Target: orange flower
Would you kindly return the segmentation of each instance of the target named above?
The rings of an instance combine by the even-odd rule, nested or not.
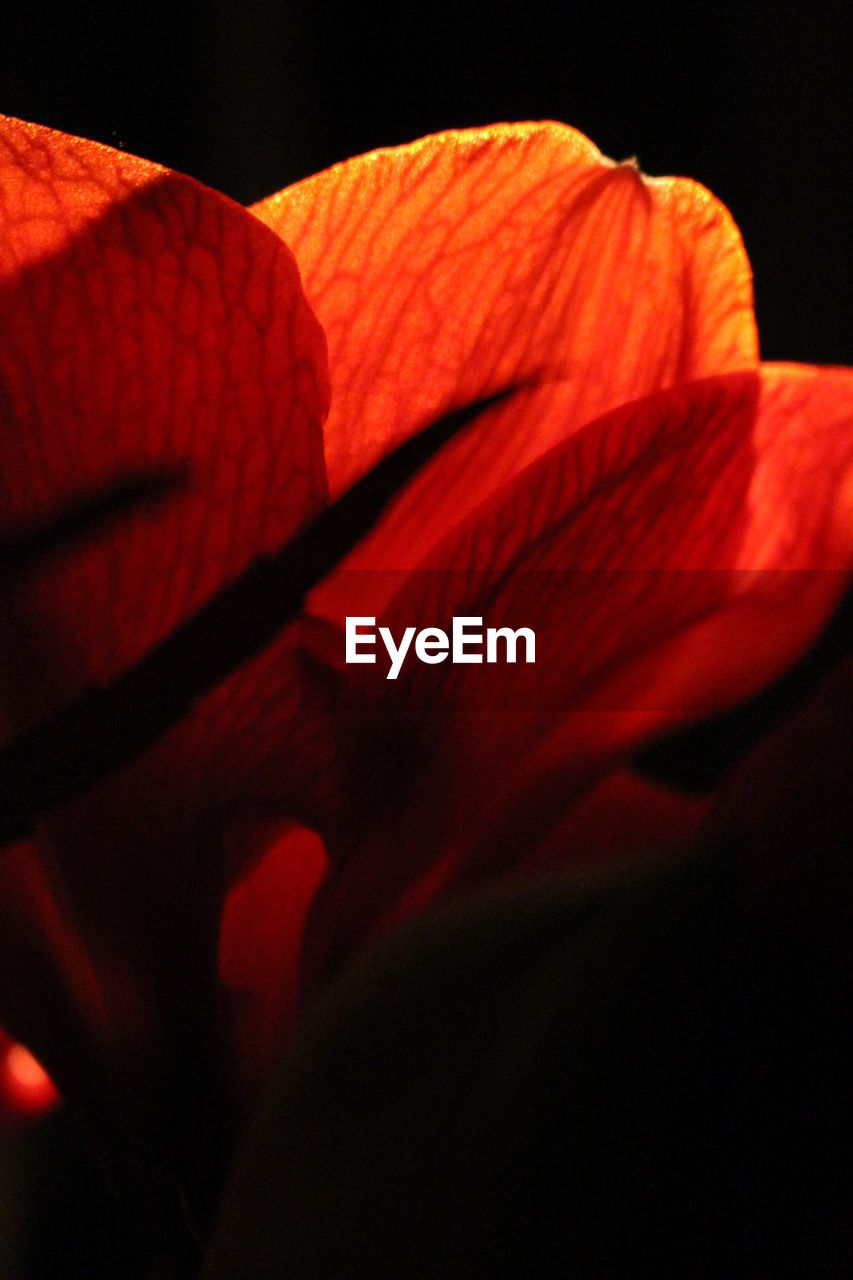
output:
[[[195,655],[220,681],[113,774],[106,768],[44,811],[36,839],[4,854],[0,901],[16,963],[0,978],[0,1014],[37,1051],[104,1141],[138,1140],[141,1114],[159,1187],[165,1150],[184,1186],[217,1170],[198,1156],[201,1131],[214,1149],[232,1068],[221,1038],[215,963],[249,1003],[243,1030],[257,1055],[270,1052],[270,1018],[291,1016],[301,947],[311,983],[323,980],[379,926],[447,892],[518,866],[573,861],[616,809],[651,835],[692,829],[698,810],[635,780],[626,766],[643,743],[755,693],[785,671],[819,633],[846,582],[853,554],[853,373],[758,364],[748,262],[728,212],[694,182],[644,179],[633,163],[614,165],[564,125],[516,125],[446,134],[342,164],[245,212],[190,180],[100,146],[6,119],[0,134],[0,522],[4,600],[0,638],[0,696],[11,740],[97,687],[109,687],[263,556],[271,555],[403,441],[459,407],[484,402],[483,412],[414,477],[376,526],[313,591],[299,626],[286,628],[260,653],[234,658],[228,644]],[[343,619],[369,614],[392,629],[444,625],[455,615],[537,632],[536,667],[405,666],[395,683],[343,663]],[[616,833],[605,852],[624,853],[629,843]]]

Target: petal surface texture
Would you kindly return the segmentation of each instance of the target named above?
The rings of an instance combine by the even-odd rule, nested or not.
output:
[[[719,372],[751,367],[758,359],[749,267],[737,230],[726,210],[705,189],[688,180],[643,178],[632,163],[615,165],[573,128],[545,122],[446,133],[348,161],[254,206],[253,211],[277,231],[296,254],[308,296],[328,334],[333,399],[325,434],[330,490],[337,494],[396,443],[445,411],[520,382],[539,388],[504,408],[451,447],[413,483],[376,538],[369,538],[348,562],[353,567],[408,569],[471,509],[546,449],[603,412],[662,387]],[[333,599],[327,591],[317,608],[334,615],[371,611]]]
[[[321,427],[329,398],[325,338],[302,291],[294,258],[277,237],[236,204],[185,177],[99,145],[5,118],[0,124],[0,533],[4,551],[50,545],[51,532],[77,528],[74,513],[134,486],[149,493],[95,528],[16,567],[14,554],[3,558],[0,693],[10,736],[62,707],[85,689],[112,681],[263,553],[276,550],[328,501]],[[55,914],[50,948],[60,969],[76,968],[66,986],[99,1036],[108,1028],[139,1068],[163,1031],[155,1019],[184,1018],[190,1042],[194,1010],[204,1017],[187,974],[216,966],[218,817],[268,767],[277,776],[295,693],[288,637],[215,691],[138,763],[70,805],[49,823],[50,857],[27,874],[45,903],[55,891],[68,927]]]
[[[260,553],[277,547],[325,503],[325,486],[320,427],[327,395],[323,335],[302,293],[295,263],[281,243],[231,202],[188,179],[108,148],[7,119],[0,134],[0,324],[0,531],[48,523],[76,501],[108,492],[127,477],[162,476],[176,487],[152,511],[118,524],[111,537],[48,574],[51,592],[41,591],[31,611],[58,615],[27,656],[28,683],[48,684],[45,702],[115,676]]]
[[[392,682],[381,650],[375,666],[345,668],[354,688],[349,777],[355,812],[328,842],[340,868],[315,906],[313,926],[338,953],[382,916],[409,913],[451,888],[537,859],[537,850],[602,774],[659,733],[732,705],[780,676],[816,637],[846,584],[853,556],[853,372],[764,365],[762,371],[711,378],[628,405],[591,424],[530,466],[430,554],[378,619],[398,639],[406,627],[451,629],[454,616],[483,619],[478,629],[529,627],[536,635],[536,663],[483,662],[485,643],[471,646],[481,665],[427,665],[411,657]]]

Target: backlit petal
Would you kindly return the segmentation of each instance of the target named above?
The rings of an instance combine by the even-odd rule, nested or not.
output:
[[[749,267],[736,229],[725,209],[698,184],[678,179],[647,180],[632,163],[615,165],[580,134],[565,126],[549,123],[498,126],[444,134],[348,161],[258,204],[252,209],[293,247],[308,295],[328,334],[333,401],[326,427],[326,455],[332,494],[339,492],[393,445],[444,411],[515,383],[545,384],[535,399],[520,397],[450,447],[411,487],[376,539],[368,539],[349,561],[350,566],[411,568],[462,516],[541,453],[591,419],[627,401],[684,380],[755,365],[757,354]],[[329,587],[316,606],[334,614],[372,611],[337,600]]]
[[[331,845],[342,866],[313,913],[313,935],[338,956],[381,917],[416,909],[448,888],[528,862],[577,798],[620,758],[665,729],[733,704],[779,676],[814,639],[846,583],[853,557],[853,371],[765,366],[761,375],[746,373],[710,379],[626,407],[591,425],[535,463],[433,552],[398,592],[382,621],[398,638],[404,626],[450,628],[453,615],[482,617],[484,626],[530,627],[536,632],[536,665],[424,665],[411,656],[394,682],[386,679],[387,662],[346,669],[354,685],[349,772],[355,815],[343,818]],[[362,764],[365,741],[371,744],[370,764]]]
[[[0,426],[0,534],[49,523],[78,500],[108,492],[129,477],[162,475],[175,483],[151,508],[122,521],[96,546],[41,575],[39,589],[21,583],[11,605],[17,636],[27,616],[32,639],[10,695],[24,718],[33,718],[37,700],[50,706],[88,683],[104,682],[126,667],[261,552],[278,546],[325,502],[320,424],[327,399],[323,335],[302,293],[294,260],[280,242],[229,201],[188,179],[99,145],[7,119],[0,134]]]
[[[235,204],[189,179],[105,147],[4,118],[0,128],[0,525],[3,605],[0,615],[0,697],[13,731],[32,725],[85,689],[114,679],[260,554],[278,548],[327,502],[321,426],[328,399],[325,339],[301,288],[294,259],[278,238]],[[209,697],[137,765],[91,792],[51,821],[46,862],[22,861],[59,881],[39,887],[39,902],[62,901],[52,951],[75,1003],[85,1003],[89,1027],[109,1028],[114,1052],[144,1074],[143,1054],[160,1052],[175,1031],[169,1050],[182,1056],[180,1035],[205,1053],[198,1026],[209,1013],[191,982],[207,967],[213,988],[221,858],[216,836],[222,813],[272,776],[288,779],[281,755],[296,699],[291,636]],[[74,528],[73,513],[140,481],[152,492],[83,538],[16,566],[16,552],[49,544],[52,529]],[[48,918],[30,920],[43,935]]]

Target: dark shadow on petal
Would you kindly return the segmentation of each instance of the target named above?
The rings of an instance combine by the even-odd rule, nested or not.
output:
[[[106,532],[115,521],[158,505],[190,482],[188,468],[171,467],[161,472],[141,473],[120,479],[102,491],[75,499],[42,521],[31,521],[24,525],[5,529],[0,540],[0,583],[42,563],[47,558]]]
[[[633,759],[632,768],[648,778],[691,794],[705,795],[714,790],[722,778],[768,733],[787,715],[811,696],[834,665],[853,652],[853,588],[849,588],[819,638],[799,661],[762,693],[729,711],[667,736]]]
[[[516,389],[510,388],[447,413],[389,454],[275,555],[261,558],[109,687],[91,690],[51,720],[22,735],[0,754],[0,844],[30,836],[35,820],[133,761],[187,714],[195,701],[264,649],[300,611],[306,595],[372,527],[402,486],[451,438]]]
[[[843,1275],[846,1239],[839,1118],[846,1086],[838,1031],[850,1005],[838,979],[850,939],[839,916],[822,911],[794,921],[781,907],[768,909],[741,891],[740,852],[719,843],[698,858],[595,878],[507,884],[412,920],[354,963],[303,1021],[243,1152],[209,1256],[205,1280],[264,1280],[290,1273],[334,1280],[352,1276],[557,1277],[654,1273],[713,1277],[759,1275],[790,1258],[800,1275]]]

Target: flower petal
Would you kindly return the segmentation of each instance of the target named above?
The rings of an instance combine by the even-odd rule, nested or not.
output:
[[[567,850],[572,850],[572,866],[634,862],[645,857],[672,856],[687,849],[708,809],[709,802],[645,780],[625,767],[608,774],[587,793],[569,805],[566,813],[545,838],[534,845],[524,869],[537,871],[567,863]]]
[[[386,679],[387,664],[346,669],[353,687],[347,775],[354,808],[327,837],[340,868],[313,909],[312,967],[322,969],[382,918],[405,913],[452,887],[530,861],[576,800],[616,761],[667,728],[732,704],[777,677],[816,636],[846,583],[853,558],[853,371],[764,366],[763,371],[709,379],[629,405],[591,425],[537,461],[432,553],[407,580],[380,621],[398,638],[405,627],[450,627],[453,616],[482,617],[482,627],[530,627],[536,634],[536,665],[425,665],[411,657],[394,682]],[[370,741],[372,767],[360,764]]]
[[[230,1038],[239,1051],[243,1080],[250,1087],[262,1080],[286,1031],[292,1026],[299,1004],[302,936],[307,910],[329,867],[322,841],[314,833],[295,826],[275,836],[261,830],[257,835],[264,856],[229,892],[222,920],[219,954],[219,975],[229,992],[231,1009],[238,1031]],[[642,855],[672,854],[686,849],[708,808],[707,802],[684,796],[621,770],[608,776],[569,809],[563,820],[533,850],[524,871],[537,872],[566,863],[566,848],[573,848],[575,865],[634,861]],[[238,839],[242,846],[248,838],[244,831]]]
[[[559,440],[610,408],[680,381],[755,365],[757,353],[748,261],[729,214],[706,190],[684,179],[645,180],[632,162],[616,166],[579,133],[565,126],[544,122],[446,133],[351,160],[262,202],[252,209],[294,249],[308,296],[328,333],[333,400],[325,431],[330,490],[336,495],[397,442],[449,409],[517,383],[547,384],[537,399],[518,399],[451,447],[416,481],[382,530],[348,561],[353,566],[409,568],[494,489]],[[370,609],[341,607],[337,615]]]
[[[231,1012],[237,1029],[230,1039],[238,1052],[244,1085],[256,1085],[273,1058],[276,1047],[296,1014],[298,1003],[302,928],[308,904],[326,869],[327,858],[320,838],[306,828],[291,826],[284,831],[260,828],[256,833],[261,859],[229,892],[223,913],[219,944],[219,974],[230,995]],[[241,846],[252,836],[240,831],[238,841]]]
[[[51,1109],[59,1101],[55,1086],[36,1058],[22,1044],[14,1042],[0,1027],[0,1135],[9,1123],[13,1124],[19,1116],[37,1116]]]
[[[49,636],[26,654],[25,685],[48,685],[41,701],[51,705],[89,683],[104,682],[126,667],[260,553],[278,546],[326,500],[320,426],[326,403],[324,337],[303,296],[293,258],[279,242],[231,202],[188,179],[102,146],[6,119],[0,137],[0,319],[4,340],[0,356],[0,529],[7,538],[18,530],[51,523],[78,500],[106,493],[132,477],[173,478],[174,490],[110,530],[113,534],[44,575],[50,588],[29,593],[29,612],[50,614]],[[36,694],[28,687],[20,702],[32,702]]]
[[[710,856],[597,877],[551,877],[486,890],[409,921],[360,957],[306,1016],[276,1071],[235,1163],[204,1270],[204,1280],[275,1280],[282,1275],[530,1278],[632,1275],[639,1249],[658,1275],[775,1275],[777,1257],[798,1255],[805,1227],[812,1257],[839,1258],[847,1238],[846,1160],[840,1122],[849,1076],[838,1030],[849,1020],[849,998],[813,940],[774,917],[771,942],[764,912],[742,904],[733,862],[717,851]],[[777,960],[783,947],[793,986],[779,988]],[[827,1191],[828,1211],[813,1212],[816,1186]],[[828,1002],[821,985],[835,978]]]
[[[706,826],[705,838],[737,851],[743,860],[742,883],[754,901],[764,908],[778,903],[801,918],[813,912],[844,920],[843,937],[851,938],[849,919],[853,903],[850,851],[853,834],[853,807],[849,782],[853,737],[853,659],[848,655],[832,668],[813,695],[785,717],[727,776],[715,797]]]
[[[325,339],[301,289],[295,261],[279,239],[237,205],[185,177],[99,145],[5,118],[0,121],[0,535],[3,598],[0,626],[0,699],[14,731],[36,723],[87,688],[110,682],[263,553],[277,549],[327,502],[321,426],[328,399]],[[297,695],[292,636],[210,695],[136,766],[90,792],[50,822],[53,867],[98,988],[88,1003],[102,1003],[114,1042],[143,1076],[143,1055],[167,1044],[169,1018],[192,1041],[194,1024],[209,1013],[193,984],[208,968],[212,995],[222,856],[215,837],[219,815],[274,773],[288,778],[281,754]],[[86,995],[69,971],[75,998]]]
[[[187,178],[105,147],[6,119],[0,134],[0,330],[0,541],[14,548],[38,543],[38,531],[69,526],[68,512],[147,479],[153,488],[147,502],[116,510],[110,523],[16,575],[4,574],[0,675],[4,705],[17,728],[38,721],[88,686],[103,684],[119,674],[260,554],[278,547],[326,502],[321,422],[328,402],[324,337],[301,291],[296,264],[281,242],[236,205]],[[242,741],[252,685],[244,679],[182,729],[183,757],[217,754],[205,741],[225,728]]]

